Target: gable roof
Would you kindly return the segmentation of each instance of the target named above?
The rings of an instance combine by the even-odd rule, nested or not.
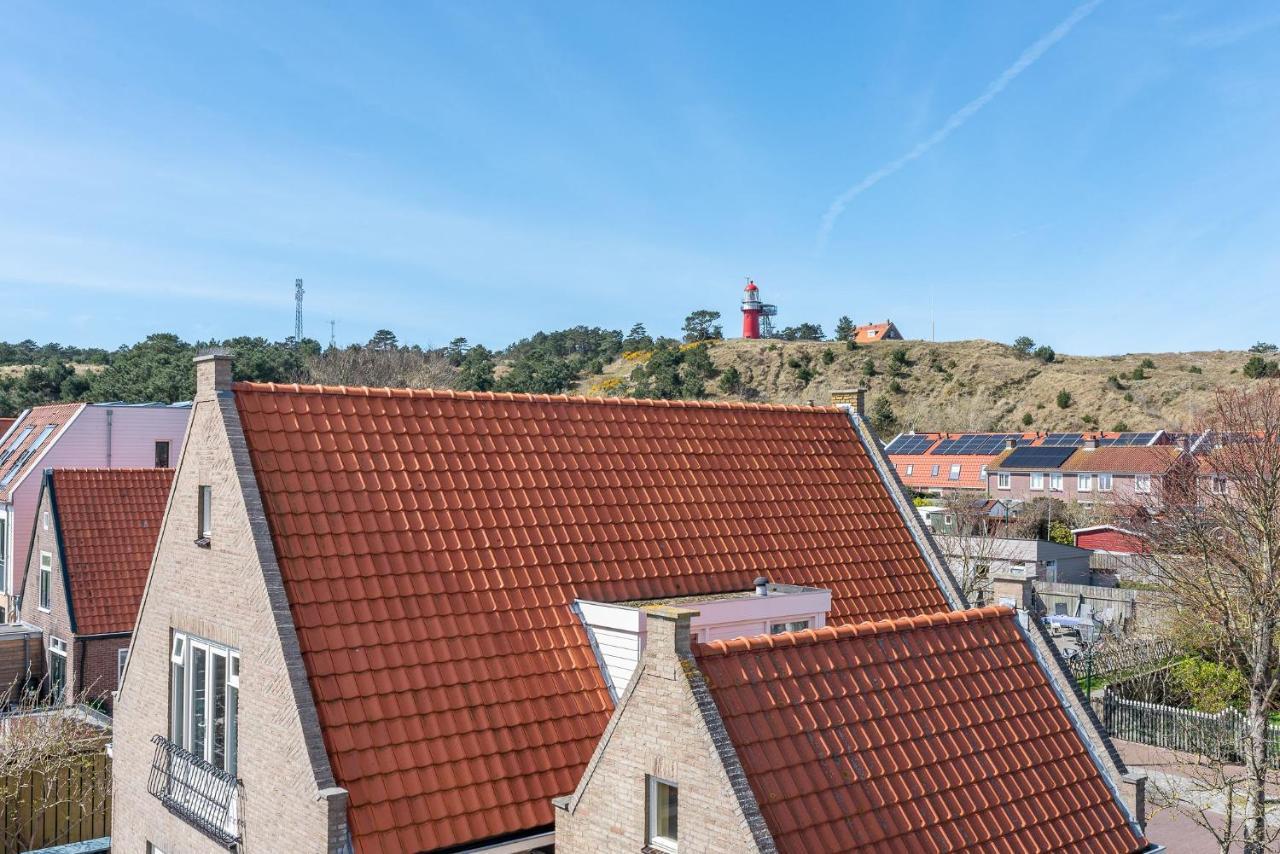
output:
[[[883,323],[856,326],[853,339],[857,343],[867,343],[884,340],[889,336],[891,330],[897,332],[896,326],[890,320]]]
[[[1131,826],[1007,607],[992,607],[704,644],[693,650],[779,852],[928,851],[958,850],[1136,852],[1147,845]]]
[[[54,443],[68,423],[86,406],[82,403],[59,403],[33,407],[23,413],[0,445],[0,501],[8,501],[15,490],[32,470],[36,469],[45,451]],[[44,433],[47,427],[53,427],[52,432]]]
[[[1079,449],[1060,466],[1063,472],[1101,472],[1161,474],[1169,470],[1183,455],[1182,449],[1174,446],[1100,447],[1092,450]]]
[[[422,850],[466,843],[552,824],[550,797],[572,792],[609,718],[612,702],[584,629],[571,608],[576,598],[610,601],[747,589],[761,573],[775,582],[824,586],[832,593],[831,621],[844,622],[929,613],[949,605],[847,414],[836,408],[602,399],[238,383],[234,393],[335,777],[349,790],[351,831],[362,850]]]
[[[900,478],[906,486],[918,489],[987,489],[987,481],[984,471],[993,457],[978,455],[935,456],[922,455],[892,455],[892,460]],[[960,465],[959,478],[951,480],[951,465]],[[938,466],[938,472],[935,476],[932,471],[934,466]],[[909,465],[912,472],[906,472]]]
[[[79,635],[123,633],[133,631],[174,476],[174,469],[150,468],[146,469],[54,469],[46,472],[46,481],[62,553],[62,564],[67,584],[73,631]]]

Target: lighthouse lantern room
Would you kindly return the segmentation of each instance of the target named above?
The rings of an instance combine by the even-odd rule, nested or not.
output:
[[[741,308],[743,316],[743,326],[742,337],[748,339],[773,338],[772,318],[776,316],[777,310],[775,305],[765,304],[760,301],[759,290],[752,280],[748,280],[743,296]]]

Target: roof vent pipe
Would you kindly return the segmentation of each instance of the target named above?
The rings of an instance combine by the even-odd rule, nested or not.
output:
[[[768,588],[769,582],[767,578],[762,576],[756,578],[754,583],[756,596],[763,597],[768,595]]]

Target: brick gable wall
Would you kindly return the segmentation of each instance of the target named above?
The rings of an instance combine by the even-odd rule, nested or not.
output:
[[[231,400],[202,393],[197,400],[143,602],[125,680],[116,702],[113,795],[113,851],[142,852],[148,841],[162,849],[193,854],[226,850],[165,809],[146,789],[154,749],[151,736],[168,734],[169,657],[171,631],[176,628],[241,650],[239,761],[242,852],[341,851],[346,839],[346,792],[334,788],[309,698],[298,694],[297,684],[306,685],[295,639],[290,653],[291,622],[278,577],[265,565],[260,543],[270,544]],[[195,545],[197,487],[202,484],[213,486],[214,530],[210,549]]]
[[[733,751],[692,657],[677,657],[672,650],[675,632],[684,631],[683,644],[688,647],[688,625],[650,615],[647,622],[649,635],[642,665],[621,701],[575,793],[556,804],[556,852],[563,854],[646,850],[647,776],[652,775],[677,783],[679,795],[679,849],[682,854],[775,851],[736,761],[727,770],[721,750]]]

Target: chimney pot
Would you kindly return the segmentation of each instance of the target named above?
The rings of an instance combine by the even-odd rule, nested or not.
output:
[[[754,582],[755,590],[757,596],[763,597],[768,595],[768,588],[769,582],[767,577],[761,576],[756,578]]]
[[[208,399],[216,397],[218,393],[230,391],[232,383],[232,355],[222,351],[213,351],[196,356],[194,360],[196,375],[196,399]]]

